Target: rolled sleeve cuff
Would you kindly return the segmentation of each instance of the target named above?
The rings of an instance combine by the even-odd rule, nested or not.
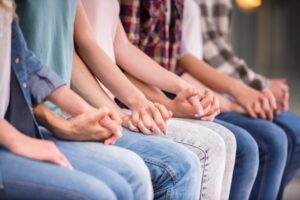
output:
[[[30,78],[28,82],[32,99],[33,104],[37,105],[38,104],[44,101],[53,91],[62,86],[66,83],[56,74],[48,68],[44,67],[38,71],[33,75]]]

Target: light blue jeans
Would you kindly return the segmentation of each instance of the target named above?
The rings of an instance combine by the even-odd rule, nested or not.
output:
[[[114,146],[108,146],[100,143],[86,142],[66,142],[55,139],[44,131],[43,133],[48,140],[52,140],[74,166],[74,170],[69,170],[50,163],[35,161],[20,157],[13,154],[0,147],[0,166],[2,174],[2,180],[0,184],[4,188],[0,189],[0,199],[28,199],[32,200],[44,199],[55,200],[59,199],[70,200],[84,199],[85,200],[96,200],[103,199],[107,200],[122,199],[147,199],[149,200],[153,198],[153,191],[149,172],[141,158],[131,151]]]
[[[138,154],[144,160],[150,171],[154,192],[154,199],[161,200],[199,200],[201,184],[201,171],[202,173],[200,162],[197,156],[189,150],[182,146],[171,141],[171,139],[162,138],[157,136],[148,136],[138,133],[134,133],[127,131],[123,131],[123,137],[117,141],[116,145],[130,150]]]

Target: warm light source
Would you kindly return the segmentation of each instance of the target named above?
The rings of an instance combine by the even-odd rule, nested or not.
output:
[[[258,7],[261,6],[262,2],[262,0],[236,0],[238,6],[243,9],[246,10],[250,10]]]

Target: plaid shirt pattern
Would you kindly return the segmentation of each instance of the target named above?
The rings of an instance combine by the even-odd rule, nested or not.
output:
[[[181,31],[183,12],[183,0],[119,0],[121,8],[120,13],[120,17],[126,32],[130,41],[165,68],[176,73],[176,62],[180,53],[181,37]],[[168,13],[167,11],[168,7],[168,1],[171,1],[170,24],[167,23]]]
[[[256,89],[260,90],[266,87],[268,83],[268,79],[256,73],[247,66],[246,62],[238,57],[233,51],[229,37],[230,35],[229,24],[230,26],[230,16],[232,8],[231,0],[195,0],[199,5],[201,9],[201,23],[203,42],[203,52],[204,60],[224,74],[228,75],[232,77],[237,78],[241,80],[248,85]],[[206,1],[210,1],[209,3]]]

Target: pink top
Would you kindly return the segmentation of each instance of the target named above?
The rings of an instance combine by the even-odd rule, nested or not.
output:
[[[113,61],[116,62],[115,58],[114,49],[114,41],[116,34],[119,17],[119,13],[120,9],[119,4],[117,0],[82,0],[82,2],[91,25],[95,33],[95,36],[100,46]]]

